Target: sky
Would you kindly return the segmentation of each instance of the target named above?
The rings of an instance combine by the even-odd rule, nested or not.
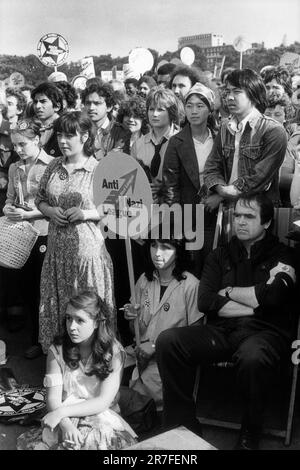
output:
[[[127,56],[130,50],[136,47],[150,47],[162,54],[168,50],[173,51],[177,49],[179,36],[209,33],[223,34],[225,44],[231,44],[237,36],[243,35],[249,43],[265,41],[265,47],[273,47],[281,43],[285,34],[288,44],[300,40],[300,0],[0,0],[0,54],[10,54],[21,55],[36,54],[37,44],[40,38],[47,33],[59,33],[69,42],[69,61],[75,61],[90,55],[110,54],[114,57]]]

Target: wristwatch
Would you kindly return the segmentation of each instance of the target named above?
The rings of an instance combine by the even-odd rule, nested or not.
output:
[[[225,289],[225,294],[226,298],[230,299],[231,301],[230,294],[232,292],[233,288],[234,287],[230,286]]]

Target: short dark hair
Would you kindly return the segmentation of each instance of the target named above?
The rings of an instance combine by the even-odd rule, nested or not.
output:
[[[198,70],[193,67],[191,67],[184,65],[178,65],[173,71],[171,75],[170,82],[170,87],[172,87],[172,84],[174,79],[177,75],[181,75],[189,78],[191,82],[192,86],[197,82],[201,82],[200,77]]]
[[[124,81],[124,85],[131,84],[132,84],[136,87],[138,87],[138,80],[132,77],[129,78],[128,78]]]
[[[224,69],[221,74],[221,81],[224,85],[225,80],[230,73],[235,70],[233,67],[228,67]]]
[[[152,261],[150,253],[150,247],[153,242],[157,242],[169,244],[176,248],[176,252],[175,265],[172,273],[176,280],[180,281],[187,278],[183,271],[190,271],[192,267],[192,262],[190,252],[185,249],[185,239],[180,239],[173,238],[169,239],[147,239],[145,242],[145,275],[148,280],[152,282],[155,269]]]
[[[56,86],[62,91],[64,99],[66,100],[67,106],[69,108],[75,108],[76,104],[77,93],[75,88],[69,83],[65,81],[58,81],[60,82],[56,82]]]
[[[99,96],[104,98],[107,107],[112,107],[114,104],[114,91],[112,87],[109,83],[105,83],[102,85],[100,85],[96,83],[93,83],[82,91],[82,100],[85,105],[85,101],[89,95],[93,93],[97,93]]]
[[[57,86],[50,82],[44,82],[35,87],[31,92],[31,96],[32,100],[34,100],[36,95],[38,94],[42,94],[46,95],[48,99],[52,102],[53,106],[53,107],[57,107],[60,110],[64,109],[63,108],[63,94],[62,92]]]
[[[274,205],[271,199],[264,193],[242,193],[236,201],[235,206],[236,207],[237,202],[241,201],[246,207],[251,207],[251,202],[256,202],[260,209],[261,224],[267,223],[273,220],[274,216]]]
[[[94,144],[96,132],[95,127],[92,121],[86,114],[79,111],[65,111],[54,123],[54,133],[64,133],[74,135],[78,133],[81,135],[88,133],[88,138],[83,147],[84,151],[87,156],[91,156],[94,152]]]
[[[266,89],[263,81],[261,77],[258,73],[251,69],[236,69],[227,75],[225,82],[227,85],[228,83],[237,88],[243,89],[254,106],[262,113],[263,113],[266,107]]]
[[[86,88],[93,84],[99,84],[97,85],[102,86],[105,82],[101,77],[97,76],[96,77],[92,77],[87,79],[86,84]]]
[[[176,65],[172,63],[168,63],[161,65],[157,70],[157,75],[168,75],[172,73],[176,67]]]
[[[146,75],[144,75],[139,79],[138,83],[139,87],[142,83],[146,83],[148,85],[150,89],[156,86],[157,84],[154,78],[150,76]]]
[[[19,111],[23,112],[26,106],[26,99],[22,92],[18,89],[10,87],[9,87],[5,89],[6,97],[13,96],[16,98],[17,102],[17,108]]]

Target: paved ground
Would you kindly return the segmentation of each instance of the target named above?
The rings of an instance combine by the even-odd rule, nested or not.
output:
[[[17,379],[21,383],[27,383],[31,385],[41,385],[43,376],[45,371],[45,356],[32,360],[28,360],[23,357],[23,353],[29,345],[29,335],[27,329],[18,332],[13,334],[9,333],[0,325],[0,338],[6,342],[8,359],[6,366],[11,367]],[[219,377],[210,377],[209,386],[205,387],[206,393],[202,396],[200,395],[201,400],[200,413],[217,419],[225,417],[228,421],[236,416],[238,421],[236,397],[230,388],[226,389],[223,376]],[[223,450],[228,450],[233,448],[238,435],[238,431],[217,428],[208,426],[204,426],[204,439],[217,448]],[[261,449],[276,450],[291,450],[300,449],[300,415],[299,411],[300,403],[300,388],[299,386],[295,412],[294,429],[292,443],[290,447],[286,448],[281,439],[272,437],[263,439],[261,445]],[[0,424],[0,450],[11,450],[15,449],[16,441],[17,436],[26,430],[23,426],[17,425],[8,425]],[[277,427],[280,420],[280,406],[281,400],[277,398],[277,390],[274,394],[274,399],[267,414],[267,421],[273,427]]]

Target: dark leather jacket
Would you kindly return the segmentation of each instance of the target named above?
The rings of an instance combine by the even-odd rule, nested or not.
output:
[[[203,270],[198,293],[198,308],[208,316],[208,322],[217,323],[227,322],[240,323],[245,326],[254,322],[264,323],[268,328],[271,324],[282,331],[289,331],[291,324],[291,319],[287,314],[286,308],[293,299],[294,289],[294,284],[290,276],[284,272],[278,273],[272,283],[267,283],[270,277],[270,270],[280,262],[286,265],[294,266],[292,251],[282,243],[274,235],[266,233],[265,238],[255,243],[251,248],[251,255],[249,259],[246,250],[241,242],[234,236],[229,243],[216,249],[208,256]],[[218,294],[219,290],[223,289],[229,286],[236,287],[248,287],[255,286],[255,293],[259,305],[254,311],[254,316],[231,318],[224,318],[218,317],[218,311],[230,300]]]

